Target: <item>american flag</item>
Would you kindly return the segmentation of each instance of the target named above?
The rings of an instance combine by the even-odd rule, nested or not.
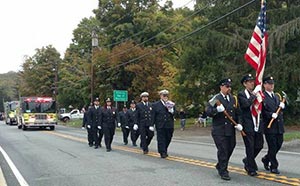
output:
[[[266,29],[266,0],[261,0],[261,9],[255,26],[253,34],[244,57],[247,62],[256,70],[256,85],[261,85],[265,66],[267,50],[267,41],[268,35]],[[262,103],[261,105],[262,100],[264,97],[262,91],[260,89],[258,97],[260,94],[261,98],[260,99],[256,99],[253,105],[252,106],[252,115],[256,117],[260,114],[262,107]]]

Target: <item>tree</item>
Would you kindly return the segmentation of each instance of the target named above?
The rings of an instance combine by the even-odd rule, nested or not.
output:
[[[20,96],[53,96],[52,87],[55,86],[55,76],[56,70],[61,62],[60,55],[55,48],[50,45],[40,49],[36,49],[36,53],[32,57],[28,57],[22,65],[22,69],[19,73],[20,79]]]

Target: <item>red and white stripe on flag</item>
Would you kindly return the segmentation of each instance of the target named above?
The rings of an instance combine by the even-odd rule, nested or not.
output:
[[[265,66],[267,50],[267,41],[268,35],[266,29],[266,0],[262,0],[261,3],[261,8],[255,27],[245,55],[244,57],[247,62],[256,70],[256,85],[261,85]],[[263,98],[262,90],[260,90],[258,95],[262,96],[262,99],[256,99],[252,107],[252,116],[256,116],[261,112],[262,106],[261,102],[264,97]]]

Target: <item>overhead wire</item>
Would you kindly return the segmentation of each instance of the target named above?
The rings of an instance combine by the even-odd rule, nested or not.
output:
[[[184,39],[206,28],[227,17],[236,12],[248,6],[256,1],[257,0],[252,0],[233,10],[228,13],[224,14],[224,15],[213,20],[199,28],[196,29],[191,32],[180,37],[152,51],[142,55],[136,58],[130,60],[126,62],[120,64],[113,67],[108,68],[97,73],[101,73],[109,71],[113,69],[121,67],[134,62],[147,56],[153,54],[162,49],[167,47]]]
[[[110,60],[112,57],[116,57],[126,53],[137,47],[142,45],[154,39],[162,33],[166,32],[166,31],[170,30],[176,26],[183,24],[185,22],[191,17],[199,13],[207,8],[210,4],[207,4],[206,6],[196,11],[192,14],[186,17],[181,21],[166,28],[155,35],[144,41],[135,45],[134,46],[127,49],[119,53],[115,54],[114,55],[109,57]],[[213,3],[216,1],[218,0],[214,0]]]
[[[143,30],[132,35],[124,39],[123,39],[120,41],[108,44],[102,47],[104,48],[108,48],[114,45],[117,45],[125,41],[127,41],[134,37],[139,35],[145,32],[146,29]],[[185,7],[192,2],[196,1],[195,0],[191,0],[189,1],[183,5],[178,8],[181,8]],[[190,17],[194,15],[196,14],[194,12],[191,16],[187,16]]]

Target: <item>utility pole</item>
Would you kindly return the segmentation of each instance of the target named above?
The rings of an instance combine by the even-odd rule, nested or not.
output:
[[[93,65],[94,57],[94,52],[95,48],[98,48],[98,36],[95,29],[93,29],[92,32],[92,50],[91,65],[91,102],[92,104],[94,97],[93,99],[94,93],[94,63]]]

